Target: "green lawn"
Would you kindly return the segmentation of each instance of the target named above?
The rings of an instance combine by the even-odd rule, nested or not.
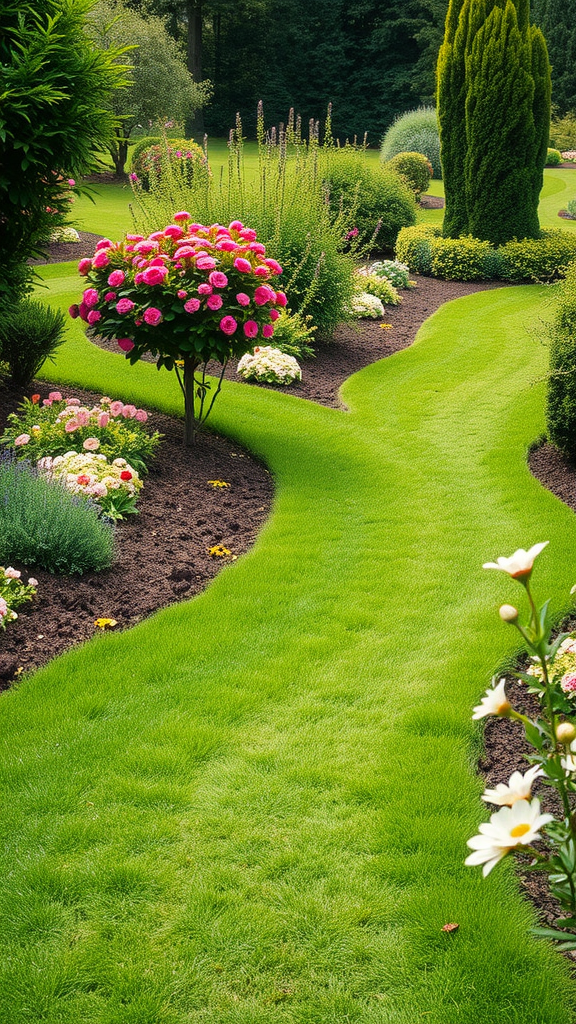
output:
[[[413,346],[356,374],[341,389],[348,413],[262,389],[227,382],[215,408],[214,426],[263,458],[275,477],[274,513],[250,553],[223,571],[200,597],[165,610],[123,635],[105,635],[57,660],[2,698],[4,808],[2,1024],[417,1024],[573,1024],[576,992],[566,960],[528,934],[533,912],[520,898],[510,862],[485,879],[464,865],[465,843],[487,812],[478,799],[482,784],[475,774],[480,732],[469,716],[492,673],[514,651],[514,633],[499,622],[497,606],[520,595],[504,574],[482,572],[481,562],[549,538],[535,577],[538,594],[553,593],[557,611],[574,583],[575,516],[531,477],[526,465],[526,447],[543,428],[543,384],[547,351],[532,328],[550,314],[549,289],[528,287],[477,294],[449,304],[427,321]],[[49,376],[180,415],[182,402],[172,375],[89,346],[76,320]],[[78,296],[80,284],[69,266],[43,268],[51,299],[65,307]],[[461,924],[453,936],[440,932],[447,920]]]

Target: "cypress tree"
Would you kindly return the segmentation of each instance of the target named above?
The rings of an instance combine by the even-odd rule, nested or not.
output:
[[[467,233],[498,243],[517,237],[537,237],[539,233],[537,210],[548,141],[550,109],[550,69],[544,39],[540,31],[531,26],[529,0],[451,0],[446,22],[445,36],[437,67],[437,93],[446,205],[444,234],[451,238]]]

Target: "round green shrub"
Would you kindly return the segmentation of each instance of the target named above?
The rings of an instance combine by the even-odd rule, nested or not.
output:
[[[139,182],[144,190],[148,190],[152,183],[160,181],[168,168],[186,183],[190,182],[196,174],[208,172],[208,160],[202,148],[192,140],[169,140],[168,143],[162,142],[143,148],[132,158],[131,169],[131,174],[137,176]]]
[[[382,165],[373,165],[367,162],[364,153],[347,146],[340,150],[328,151],[323,173],[328,192],[331,217],[338,217],[342,210],[350,210],[353,221],[350,228],[358,230],[357,244],[374,250],[393,249],[400,228],[416,223],[416,207],[413,193],[399,175]]]
[[[381,146],[381,160],[387,162],[399,153],[408,152],[417,152],[427,157],[431,162],[433,169],[433,178],[442,179],[442,171],[440,159],[440,142],[437,115],[434,107],[424,106],[401,115],[395,120],[385,133]]]
[[[141,154],[143,150],[148,149],[155,145],[160,145],[162,142],[162,136],[144,136],[137,139],[133,144],[129,141],[129,152],[130,164],[131,170],[133,161]]]
[[[547,155],[545,165],[550,167],[557,166],[562,162],[562,157],[561,153],[558,149],[552,148],[547,148]]]
[[[432,275],[447,280],[472,281],[486,279],[486,262],[491,250],[490,243],[468,236],[463,236],[457,239],[445,238],[438,238],[433,245],[432,260]]]
[[[396,245],[396,255],[398,260],[407,265],[410,271],[427,276],[432,274],[433,252],[433,241],[441,235],[440,228],[430,225],[417,225],[400,230]]]
[[[559,299],[550,331],[551,344],[550,349],[550,372],[548,382],[546,415],[549,439],[573,460],[576,456],[576,263],[572,263],[567,271],[565,280],[558,286]]]
[[[543,231],[541,239],[526,239],[519,241],[511,241],[498,248],[503,263],[500,273],[502,279],[514,282],[530,280],[535,281],[549,281],[565,276],[569,265],[576,257],[576,235],[560,229]]]
[[[360,290],[375,296],[385,305],[389,305],[396,306],[401,302],[401,298],[393,284],[386,278],[373,273],[358,273],[357,277]]]
[[[418,201],[421,195],[427,191],[433,172],[432,166],[428,158],[421,153],[413,152],[402,152],[393,157],[386,165],[404,178]]]

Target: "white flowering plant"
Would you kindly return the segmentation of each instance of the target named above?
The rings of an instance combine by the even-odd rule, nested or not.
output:
[[[264,383],[289,385],[302,379],[301,368],[295,358],[275,348],[268,346],[257,347],[250,353],[246,353],[240,360],[237,367],[237,373],[243,380]]]
[[[410,271],[407,265],[398,260],[383,260],[371,263],[368,268],[368,273],[383,277],[390,281],[393,286],[398,289],[407,289],[414,286],[410,280]]]
[[[61,481],[70,492],[83,498],[90,499],[99,506],[105,516],[115,520],[122,519],[127,515],[137,513],[136,503],[142,484],[137,471],[124,458],[116,458],[110,463],[103,454],[70,451],[54,458],[46,457],[39,460],[37,467],[39,474],[50,480]]]
[[[84,405],[76,397],[65,397],[58,391],[52,391],[44,401],[36,394],[24,399],[17,412],[8,415],[8,424],[0,440],[19,459],[24,458],[34,463],[47,456],[54,457],[68,452],[72,442],[74,446],[87,452],[97,452],[111,461],[116,458],[125,458],[141,473],[146,472],[148,463],[153,456],[161,438],[158,432],[150,433],[145,426],[148,419],[146,411],[130,404],[104,396],[93,406]]]
[[[32,600],[36,593],[38,581],[31,576],[27,584],[23,581],[21,571],[9,566],[5,568],[0,565],[0,629],[4,630],[9,622],[16,620],[18,616],[15,609],[27,602]]]
[[[485,564],[484,568],[503,571],[523,586],[529,609],[528,621],[522,624],[519,611],[513,605],[503,604],[499,610],[502,621],[515,627],[521,635],[531,657],[531,666],[526,670],[511,673],[539,698],[539,715],[534,720],[514,709],[506,693],[506,678],[492,684],[471,716],[477,720],[490,716],[515,720],[523,726],[531,752],[524,756],[531,767],[524,774],[515,771],[507,782],[485,791],[482,800],[499,807],[488,822],[479,826],[479,833],[467,842],[472,851],[465,863],[471,866],[482,864],[485,877],[501,859],[513,851],[530,859],[522,869],[547,873],[551,893],[564,912],[555,922],[558,927],[540,927],[533,929],[535,934],[557,941],[561,950],[576,950],[576,725],[573,719],[576,712],[573,697],[576,686],[569,685],[576,659],[576,640],[573,634],[564,632],[553,638],[547,600],[541,607],[535,603],[530,584],[534,561],[549,542],[545,542]],[[559,817],[551,813],[542,813],[539,798],[532,796],[532,787],[537,779],[542,786],[554,789],[558,795],[562,811]],[[539,841],[545,829],[546,850],[538,849],[533,844]]]
[[[361,268],[356,271],[355,277],[357,286],[360,293],[368,293],[379,298],[383,305],[391,305],[396,306],[401,302],[401,298],[396,288],[388,279],[369,272],[367,268]]]
[[[349,309],[350,315],[355,318],[378,319],[384,317],[384,309],[382,301],[376,296],[364,291],[358,293],[352,297]]]

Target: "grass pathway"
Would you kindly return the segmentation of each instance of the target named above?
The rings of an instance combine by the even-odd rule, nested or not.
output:
[[[481,571],[482,561],[550,538],[535,579],[538,592],[565,595],[574,581],[575,516],[529,476],[525,448],[543,428],[541,384],[547,352],[531,329],[547,311],[547,289],[529,287],[476,294],[446,305],[425,323],[414,346],[353,376],[342,389],[348,415],[281,394],[226,383],[213,423],[264,458],[277,479],[274,512],[252,552],[222,572],[202,596],[160,613],[126,634],[103,636],[51,664],[1,700],[5,796],[4,939],[0,1000],[5,1024],[342,1024],[571,1024],[576,1016],[576,990],[563,959],[527,934],[532,910],[521,902],[509,863],[485,880],[463,865],[466,841],[483,815],[474,768],[479,734],[469,715],[496,665],[512,653],[513,635],[498,621],[497,604],[519,597],[506,577]],[[172,378],[146,364],[127,370],[122,359],[89,346],[76,323],[50,376],[178,413],[181,404]],[[80,290],[65,268],[45,268],[52,294],[66,306]],[[461,923],[452,937],[439,931],[447,920]]]

